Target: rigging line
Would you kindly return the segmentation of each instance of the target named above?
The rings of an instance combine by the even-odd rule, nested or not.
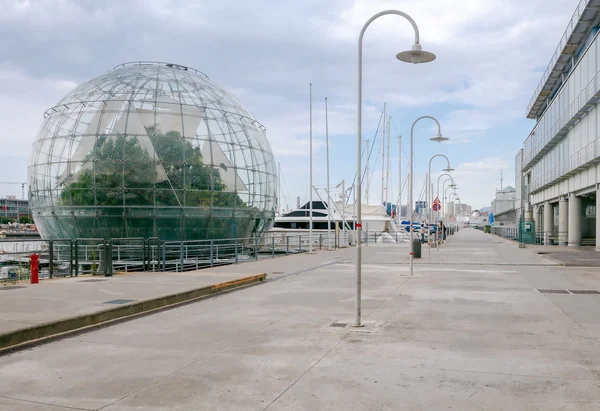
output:
[[[287,206],[289,207],[287,208],[292,208],[290,203],[289,202],[290,197],[288,189],[286,179],[285,181],[284,173],[281,173],[282,185],[284,190],[284,194],[286,197],[288,202]]]
[[[375,140],[376,142],[379,130],[379,129],[381,125],[383,115],[383,111],[382,110],[380,117],[378,125],[375,132],[373,142],[369,155],[369,159],[370,161],[372,151],[373,151]],[[351,186],[355,185],[358,172],[358,169],[353,178],[352,184]],[[365,152],[365,148],[364,147],[361,153],[361,158],[364,156]],[[364,179],[365,172],[362,172],[361,181],[365,180]]]
[[[375,147],[375,142],[377,141],[378,135],[379,125],[378,125],[373,141],[373,143],[370,148],[370,152],[368,158],[368,163],[370,163],[371,158],[373,151]],[[375,165],[373,166],[373,171],[375,170],[375,166],[377,164],[379,157],[379,153],[381,152],[381,148],[378,144],[378,150],[375,161]],[[366,167],[365,170],[362,174],[362,179],[364,179],[366,172]],[[380,125],[383,114],[383,111],[380,117]],[[372,176],[373,173],[371,173],[371,178]],[[371,180],[370,178],[369,183],[369,185]]]
[[[372,168],[373,172],[370,172],[369,177],[368,185],[370,186],[372,181],[373,175],[375,174],[375,170],[377,166],[381,151],[381,145],[378,149],[378,151],[375,159],[375,163]]]
[[[404,159],[409,160],[408,156],[407,151],[405,148],[404,144],[402,144],[402,152],[404,156]],[[392,119],[392,125],[394,128],[394,129],[398,135],[402,135],[401,134],[396,127]],[[404,139],[403,140],[404,142]]]

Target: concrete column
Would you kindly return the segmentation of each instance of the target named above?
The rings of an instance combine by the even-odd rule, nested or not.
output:
[[[598,185],[596,191],[596,250],[600,251],[600,185]]]
[[[544,225],[543,229],[544,235],[544,245],[550,245],[550,238],[553,234],[554,228],[554,217],[553,206],[546,200],[543,207],[544,219]]]
[[[558,236],[558,245],[568,245],[568,235],[569,227],[568,223],[569,221],[568,217],[569,215],[568,211],[569,205],[568,201],[566,197],[561,197],[559,201],[559,213]]]
[[[582,203],[581,198],[576,196],[573,193],[568,200],[568,246],[580,246],[581,244],[582,230],[581,225]]]
[[[534,205],[533,208],[533,216],[534,222],[535,232],[538,233],[542,231],[542,227],[540,227],[540,208],[538,205]]]

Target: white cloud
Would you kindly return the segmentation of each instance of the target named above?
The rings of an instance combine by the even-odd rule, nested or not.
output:
[[[451,174],[458,186],[457,190],[463,202],[467,203],[475,208],[480,208],[489,206],[494,196],[496,189],[500,188],[500,182],[501,170],[503,171],[504,181],[504,186],[510,185],[514,185],[514,168],[507,159],[492,157],[487,157],[477,161],[460,163]],[[440,173],[432,175],[433,184],[436,191],[435,184]]]
[[[413,66],[397,62],[394,54],[412,45],[413,35],[409,24],[392,15],[375,22],[366,33],[364,47],[364,136],[374,133],[384,100],[395,119],[436,109],[445,134],[452,138],[449,144],[461,144],[463,158],[478,158],[495,143],[485,137],[496,128],[523,119],[525,108],[574,8],[573,0],[425,0],[290,1],[241,1],[201,2],[166,0],[115,2],[24,0],[5,3],[0,14],[0,35],[11,40],[0,44],[0,111],[0,142],[4,154],[26,154],[42,120],[42,114],[76,84],[93,77],[124,61],[139,60],[173,61],[200,69],[237,96],[266,128],[274,153],[284,166],[292,201],[308,187],[308,82],[314,83],[314,142],[316,179],[322,179],[324,148],[324,97],[328,97],[333,172],[348,180],[354,175],[353,158],[347,160],[355,145],[356,121],[356,66],[358,34],[366,19],[380,10],[395,8],[408,12],[420,26],[422,47],[435,51],[438,57],[433,64]],[[476,186],[488,179],[499,180],[499,168],[512,169],[512,157],[506,160],[464,161],[463,187],[474,185],[469,194],[461,195],[465,202],[488,204],[494,191]],[[526,130],[505,143],[517,149],[527,134]],[[405,133],[408,126],[398,123],[398,132]]]

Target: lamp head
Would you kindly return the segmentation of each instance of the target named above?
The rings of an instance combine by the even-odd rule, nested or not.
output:
[[[430,138],[430,140],[436,142],[441,142],[439,143],[446,141],[450,139],[441,135],[443,134],[439,133],[434,137]]]
[[[433,61],[436,57],[434,53],[422,50],[421,44],[415,43],[410,50],[404,51],[397,54],[397,59],[404,62],[409,63],[418,64],[423,63],[427,63]]]
[[[453,168],[449,167],[442,170],[445,172],[449,172],[454,171],[456,170]]]

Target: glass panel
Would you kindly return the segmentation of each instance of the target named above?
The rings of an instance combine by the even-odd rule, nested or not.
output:
[[[276,188],[275,163],[264,130],[234,96],[217,86],[201,73],[191,69],[158,63],[122,65],[79,86],[49,110],[35,142],[29,169],[31,203],[41,233],[48,237],[158,235],[165,240],[223,238],[251,235],[255,230],[266,230],[272,223]]]

